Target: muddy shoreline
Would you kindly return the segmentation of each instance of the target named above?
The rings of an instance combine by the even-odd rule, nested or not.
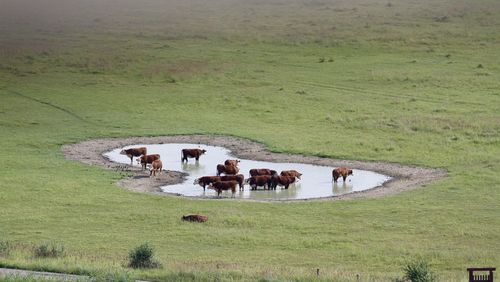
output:
[[[177,136],[139,137],[94,139],[72,144],[64,145],[61,150],[67,159],[82,162],[89,165],[97,165],[114,171],[132,173],[132,177],[127,177],[117,182],[118,186],[137,192],[145,192],[160,195],[173,195],[161,191],[160,186],[182,183],[187,175],[182,172],[166,170],[156,178],[149,178],[149,171],[143,171],[139,168],[112,162],[101,154],[116,148],[137,144],[189,143],[196,143],[224,147],[230,150],[234,157],[254,160],[274,162],[293,162],[336,167],[343,166],[359,169],[372,171],[391,176],[392,179],[372,189],[333,197],[323,198],[288,200],[272,200],[276,201],[300,201],[329,199],[334,200],[345,199],[372,198],[392,195],[421,187],[434,181],[444,178],[447,174],[445,170],[403,165],[394,163],[378,162],[370,162],[324,158],[320,157],[271,152],[266,149],[265,145],[245,139],[228,136],[198,135],[181,135]],[[191,199],[201,199],[197,197],[184,197]],[[246,199],[242,201],[253,201]]]

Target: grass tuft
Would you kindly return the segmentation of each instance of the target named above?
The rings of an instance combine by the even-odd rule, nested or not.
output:
[[[63,257],[65,254],[65,249],[64,244],[51,241],[49,242],[44,242],[34,248],[34,256],[37,257],[50,257],[54,258],[59,257]]]
[[[408,262],[403,269],[403,270],[405,274],[405,278],[412,282],[432,282],[437,281],[435,274],[431,272],[429,264],[424,260],[420,259],[412,262]]]

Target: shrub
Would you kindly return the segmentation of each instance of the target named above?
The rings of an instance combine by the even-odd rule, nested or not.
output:
[[[154,257],[154,249],[149,243],[145,243],[132,250],[129,254],[129,267],[136,268],[155,268],[161,266],[158,262],[154,260],[153,255]]]
[[[429,265],[426,261],[422,260],[419,260],[407,263],[403,270],[405,274],[405,278],[412,282],[433,282],[438,280],[435,276],[431,271]]]
[[[50,242],[45,242],[35,247],[34,252],[35,257],[59,257],[64,256],[65,250],[64,246],[62,243]]]
[[[0,240],[0,256],[5,256],[9,255],[11,248],[10,244],[9,242],[4,240]]]

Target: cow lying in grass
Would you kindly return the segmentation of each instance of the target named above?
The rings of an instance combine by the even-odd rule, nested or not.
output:
[[[194,215],[190,215],[182,216],[182,220],[184,221],[197,222],[206,222],[208,219],[208,217],[203,215],[193,214]]]

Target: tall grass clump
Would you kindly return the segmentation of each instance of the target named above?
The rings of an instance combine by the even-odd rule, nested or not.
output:
[[[412,262],[407,263],[403,269],[405,274],[404,278],[412,282],[433,282],[437,281],[435,274],[430,270],[430,266],[426,261],[422,260],[417,260]]]
[[[50,257],[54,258],[57,257],[61,257],[65,255],[65,248],[63,244],[62,243],[50,242],[45,242],[35,247],[34,252],[34,256],[37,257]]]
[[[135,248],[129,253],[129,267],[136,268],[155,268],[160,267],[160,263],[154,259],[154,248],[150,244],[146,242]]]
[[[107,271],[98,273],[93,277],[93,281],[100,282],[126,282],[135,281],[128,272],[121,270],[111,270]]]
[[[11,246],[9,242],[5,240],[0,240],[0,256],[8,256],[10,252],[11,248]]]

